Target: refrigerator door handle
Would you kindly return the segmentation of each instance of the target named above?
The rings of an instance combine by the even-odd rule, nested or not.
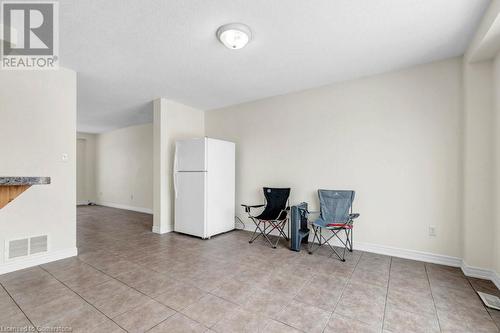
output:
[[[177,145],[176,143],[176,147],[174,155],[174,161],[173,174],[174,192],[175,198],[179,197],[178,196],[177,185]]]
[[[174,171],[174,176],[173,174],[174,180],[173,179],[174,186],[174,190],[175,198],[179,197],[178,196],[177,185],[177,172]]]

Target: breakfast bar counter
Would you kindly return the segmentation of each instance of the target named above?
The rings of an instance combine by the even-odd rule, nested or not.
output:
[[[8,177],[0,176],[0,209],[4,207],[29,188],[34,185],[45,185],[50,184],[51,180],[50,177]]]

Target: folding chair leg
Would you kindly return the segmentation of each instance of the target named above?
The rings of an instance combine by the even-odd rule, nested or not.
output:
[[[252,220],[256,226],[255,230],[254,231],[250,240],[249,239],[249,243],[252,243],[258,238],[265,233],[264,232],[261,228],[260,225],[262,222],[260,221],[257,223],[253,218]],[[259,231],[259,233],[256,232]]]
[[[353,229],[349,229],[351,230],[349,231],[351,240],[350,241],[350,252],[353,252]]]
[[[333,235],[329,238],[326,242],[330,247],[333,253],[337,256],[340,261],[345,262],[345,253],[347,246],[347,240],[345,244],[340,237],[339,238],[338,233],[342,230],[336,230],[338,231],[331,230]],[[343,250],[342,256],[340,255],[334,247],[329,244],[329,240],[333,238],[334,237],[335,237],[344,245]]]
[[[342,231],[342,229],[338,230],[332,230],[332,235],[328,239],[324,237],[321,233],[322,228],[313,226],[314,235],[313,240],[309,245],[309,249],[308,253],[311,254],[323,245],[327,244],[339,260],[345,263],[345,253],[349,246],[349,239],[346,239],[346,243],[339,237],[338,233]],[[342,255],[328,242],[334,237],[338,238],[340,242],[344,245]],[[314,243],[317,238],[318,242],[318,246],[314,249]],[[319,233],[318,231],[319,228]]]
[[[345,229],[346,242],[346,246],[349,250],[350,249],[350,245],[349,230],[347,229]]]
[[[285,225],[284,221],[268,221],[272,228],[269,232],[265,232],[268,237],[270,235],[272,231],[277,230],[279,232],[277,241],[273,244],[269,239],[268,241],[273,248],[276,248],[278,244],[281,237],[282,237],[286,240],[288,240],[288,238],[284,232],[284,229]]]
[[[280,236],[281,236],[287,241],[289,240],[288,236],[285,234],[284,229],[286,225],[286,221],[280,221],[276,228],[279,232]]]
[[[272,247],[272,248],[276,248],[279,241],[279,237],[276,243],[274,245],[273,242],[269,239],[268,234],[264,233],[263,235],[264,237],[267,241]]]
[[[278,242],[274,243],[268,237],[271,232],[276,228],[272,223],[266,224],[266,222],[259,220],[259,224],[254,221],[256,225],[256,229],[253,234],[257,233],[257,229],[260,232],[248,242],[251,243],[257,239],[258,237],[263,236],[268,243],[274,248],[276,248]],[[260,224],[264,224],[264,228],[260,228]],[[267,230],[270,229],[269,231]]]
[[[352,241],[353,233],[352,229],[346,229],[346,239],[348,247],[349,252],[353,252],[353,243]]]
[[[259,223],[257,223],[253,218],[252,220],[255,224],[255,229],[252,235],[252,238],[248,241],[251,245],[258,237],[262,236],[272,245],[271,241],[269,239],[266,234],[266,231],[268,227],[265,222],[259,220]],[[264,230],[261,230],[263,229],[259,226],[263,223],[264,225]],[[257,230],[259,231],[257,234]]]
[[[321,247],[321,240],[319,236],[318,235],[318,229],[321,229],[318,227],[312,226],[314,232],[313,239],[308,245],[308,252],[309,254],[313,254],[316,250]],[[316,248],[316,249],[313,249],[314,245],[316,239],[318,239],[318,244],[319,244]]]
[[[272,242],[271,244],[274,249],[276,249],[278,244],[280,240],[280,239],[279,235],[278,238],[274,244]]]
[[[282,236],[287,242],[289,238],[285,233],[286,220],[279,221],[277,220],[273,221],[269,221],[257,220],[251,217],[252,220],[256,226],[249,243],[253,243],[255,240],[261,236],[263,236],[268,243],[274,248],[276,248]],[[275,229],[279,232],[277,242],[272,242],[269,236]],[[263,227],[260,225],[263,224]]]
[[[312,231],[314,231],[313,238],[313,239],[308,245],[308,254],[312,254],[313,253],[312,250],[312,246],[314,243],[314,241],[316,237],[316,230],[314,226],[310,226],[312,227]]]

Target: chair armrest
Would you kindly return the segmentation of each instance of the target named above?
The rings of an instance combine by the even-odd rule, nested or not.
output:
[[[288,215],[291,209],[291,207],[287,206],[287,207],[281,210],[278,216],[278,218],[283,214],[281,213],[285,213],[285,215],[284,219],[288,218]]]
[[[358,213],[352,213],[354,214],[349,214],[349,218],[352,220],[357,218],[361,215]]]
[[[251,205],[241,204],[241,206],[245,208],[245,212],[249,213],[252,207],[253,208],[258,208],[266,206],[263,204],[255,205]]]

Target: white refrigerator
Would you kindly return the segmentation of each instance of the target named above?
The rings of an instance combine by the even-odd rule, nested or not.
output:
[[[176,142],[176,146],[174,162],[174,173],[173,177],[175,197],[174,218],[174,231],[195,236],[205,239],[217,234],[233,230],[235,226],[234,220],[235,200],[235,144],[231,142],[208,138],[197,138],[199,139],[180,140]]]

